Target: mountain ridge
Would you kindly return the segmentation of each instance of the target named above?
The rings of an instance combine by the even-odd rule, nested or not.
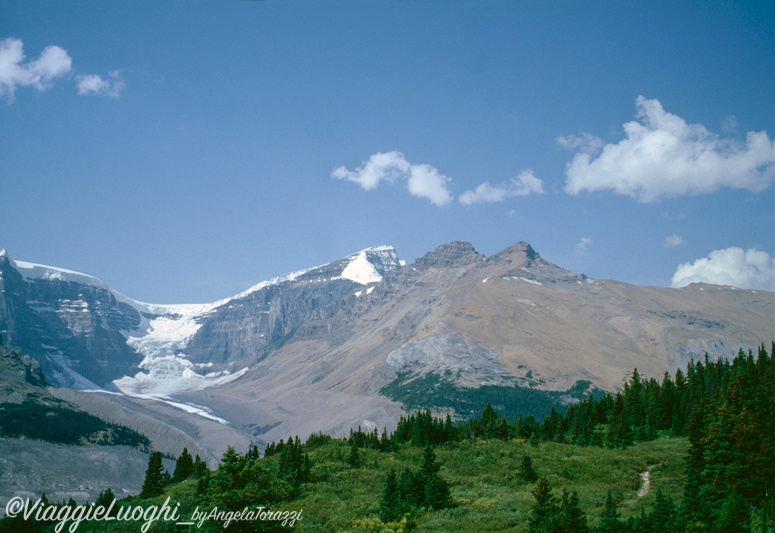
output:
[[[427,407],[450,412],[441,390],[456,398],[472,398],[479,387],[494,387],[511,394],[521,389],[545,393],[546,402],[573,402],[594,390],[617,390],[633,367],[655,378],[707,353],[713,358],[731,356],[741,347],[755,346],[772,333],[775,293],[696,284],[680,289],[640,286],[576,274],[546,261],[528,242],[518,242],[488,257],[478,252],[470,242],[455,241],[441,245],[407,265],[390,246],[371,247],[327,264],[272,278],[232,297],[202,305],[130,305],[104,287],[89,286],[40,269],[35,277],[24,278],[3,253],[0,260],[0,332],[12,342],[25,341],[52,383],[83,389],[102,387],[126,395],[122,403],[163,416],[167,424],[179,425],[195,439],[223,428],[225,437],[259,443],[321,431],[342,435],[357,425],[392,428],[405,409],[406,398],[436,398]],[[119,396],[74,394],[95,412],[117,402]],[[100,366],[100,356],[114,373],[87,373]],[[208,448],[216,458],[223,450],[213,436]],[[83,373],[85,381],[78,381],[66,372]]]

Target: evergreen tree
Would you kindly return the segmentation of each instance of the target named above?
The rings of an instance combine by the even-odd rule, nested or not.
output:
[[[398,520],[403,515],[403,506],[401,501],[401,497],[396,480],[395,472],[391,469],[388,473],[385,486],[380,504],[380,508],[379,515],[381,520],[386,523]]]
[[[431,507],[435,509],[440,509],[448,506],[451,502],[450,492],[447,482],[438,475],[441,465],[436,462],[436,456],[431,446],[426,446],[424,453],[419,475],[420,481],[424,489],[422,505]]]
[[[357,446],[353,444],[350,448],[350,450],[347,461],[349,465],[353,468],[358,468],[362,466],[362,458]]]
[[[531,509],[528,520],[529,526],[528,533],[555,533],[559,525],[559,507],[556,498],[551,495],[551,489],[548,480],[542,477],[537,481],[532,493],[535,499],[535,503]]]
[[[579,499],[576,491],[569,493],[564,489],[560,507],[560,518],[559,522],[558,533],[589,533],[589,528],[585,512],[581,508]]]
[[[423,504],[436,510],[448,507],[452,502],[449,487],[447,482],[437,474],[435,474],[427,480],[424,489],[424,500]]]
[[[150,456],[145,478],[140,495],[141,498],[151,498],[163,494],[164,480],[164,472],[161,452],[152,452]]]
[[[716,530],[725,533],[749,533],[751,530],[750,524],[751,513],[750,508],[739,494],[733,492],[724,499],[716,515]]]
[[[187,479],[194,472],[194,462],[192,457],[186,447],[177,459],[175,469],[172,477],[172,481],[177,482]]]
[[[537,481],[539,476],[534,469],[530,455],[525,455],[522,460],[518,469],[517,475],[523,480],[528,483],[533,483]]]
[[[650,531],[662,533],[678,533],[678,519],[675,506],[673,500],[669,496],[665,496],[660,489],[658,489],[652,511],[649,515],[647,521],[647,526]]]
[[[620,519],[620,514],[618,511],[613,499],[611,490],[609,489],[607,495],[604,509],[601,515],[599,526],[595,531],[597,533],[621,533],[623,530],[623,525]]]
[[[194,461],[193,469],[193,473],[194,477],[199,478],[204,475],[208,471],[206,462],[202,460],[198,454],[197,454]]]
[[[100,506],[107,510],[116,499],[116,497],[111,488],[109,488],[99,493],[97,498],[95,502],[95,506],[99,507]],[[105,516],[115,516],[116,510],[115,508]]]
[[[406,468],[398,480],[398,487],[402,503],[407,508],[423,506],[424,496],[424,485],[422,477],[417,473]]]

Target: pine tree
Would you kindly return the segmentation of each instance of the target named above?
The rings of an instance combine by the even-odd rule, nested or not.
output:
[[[419,507],[423,505],[424,497],[424,485],[422,477],[417,473],[405,468],[398,481],[398,489],[401,496],[402,503],[408,508],[415,507]]]
[[[539,477],[534,468],[532,464],[532,460],[530,456],[524,455],[518,470],[517,475],[523,480],[528,483],[533,483],[537,481]]]
[[[359,468],[362,464],[362,458],[357,446],[353,444],[350,448],[350,450],[347,461],[349,465],[353,468]]]
[[[589,533],[589,528],[585,512],[581,508],[579,499],[576,491],[569,493],[564,490],[560,507],[560,523],[558,528],[558,532],[567,533]]]
[[[176,461],[176,466],[172,477],[172,481],[177,482],[187,479],[194,471],[194,464],[192,456],[185,447],[183,451]]]
[[[194,477],[199,478],[209,471],[206,462],[202,460],[197,453],[194,463],[193,468],[193,473]]]
[[[558,527],[559,523],[559,508],[556,498],[551,495],[551,491],[549,483],[546,478],[540,477],[537,482],[532,494],[536,500],[530,512],[528,520],[529,526],[528,533],[554,533]]]
[[[150,456],[145,478],[140,495],[141,498],[151,498],[163,494],[164,481],[164,472],[161,452],[157,451],[152,453]]]
[[[402,516],[403,512],[401,497],[399,492],[394,470],[390,470],[387,477],[385,486],[380,504],[380,508],[379,515],[381,520],[386,523],[396,521]]]
[[[97,498],[95,502],[95,506],[99,507],[100,506],[107,510],[113,503],[116,498],[111,488],[109,488],[99,493]],[[105,516],[114,516],[116,511],[117,510],[113,509],[110,514]]]
[[[613,499],[611,490],[609,489],[607,495],[604,509],[601,515],[599,527],[594,531],[597,533],[619,533],[623,531],[623,525],[620,519],[620,514],[618,511]]]
[[[649,530],[662,533],[678,533],[677,522],[677,515],[675,506],[673,500],[669,496],[665,496],[659,488],[656,493],[656,497],[652,511],[648,517],[647,522]]]

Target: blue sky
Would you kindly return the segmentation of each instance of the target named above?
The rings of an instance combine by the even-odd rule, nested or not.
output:
[[[409,263],[442,243],[466,239],[488,256],[518,241],[529,241],[545,259],[590,276],[664,287],[702,280],[775,291],[775,10],[766,2],[581,2],[293,1],[81,2],[0,0],[0,246],[14,259],[59,266],[97,276],[131,298],[156,303],[205,302],[227,297],[269,277],[331,261],[370,246],[392,244]]]

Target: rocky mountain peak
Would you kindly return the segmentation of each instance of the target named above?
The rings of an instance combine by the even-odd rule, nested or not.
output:
[[[478,253],[470,242],[462,241],[453,241],[453,242],[439,246],[416,261],[416,265],[424,267],[433,267],[442,268],[454,265],[464,265],[473,263],[477,261],[481,262],[485,257]]]
[[[558,286],[555,284],[568,285],[574,285],[583,284],[588,278],[583,274],[577,274],[564,269],[544,259],[529,243],[522,241],[508,247],[487,259],[488,265],[499,265],[505,276],[515,276],[528,280]]]

